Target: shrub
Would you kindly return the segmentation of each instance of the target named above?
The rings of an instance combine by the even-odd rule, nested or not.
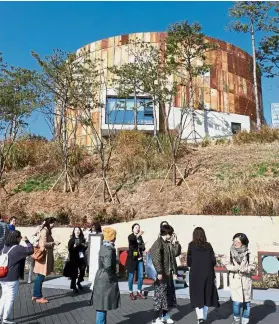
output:
[[[202,139],[201,145],[202,147],[206,147],[210,145],[211,143],[210,137],[207,135]]]
[[[62,274],[63,272],[66,259],[65,254],[57,252],[54,256],[54,273],[58,274]]]
[[[243,131],[233,135],[233,143],[239,145],[243,144],[256,143],[271,143],[275,141],[279,140],[279,130],[267,126],[263,126],[259,131],[246,132],[248,131]]]
[[[29,192],[38,191],[42,191],[49,190],[55,180],[55,177],[53,176],[51,177],[47,175],[40,175],[38,176],[27,178],[26,182],[22,184],[20,184],[13,190],[15,193],[24,192],[31,193]]]

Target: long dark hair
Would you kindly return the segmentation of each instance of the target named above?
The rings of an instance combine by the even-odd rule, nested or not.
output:
[[[80,231],[79,239],[80,238],[82,240],[84,240],[84,235],[82,229],[79,227],[77,226],[73,228],[72,237],[73,238],[75,238],[75,230],[77,227]]]
[[[193,232],[193,242],[196,246],[201,247],[206,247],[207,243],[207,240],[205,232],[203,228],[201,227],[196,227]]]
[[[92,224],[91,231],[92,233],[92,227],[96,228],[95,229],[95,231],[97,234],[102,233],[102,228],[100,223],[98,222],[96,222]]]
[[[16,230],[14,231],[8,231],[5,238],[5,245],[9,247],[16,245],[19,245],[18,239],[21,238],[21,232]]]
[[[168,225],[170,224],[166,221],[162,221],[160,224],[160,231],[162,228],[162,226],[167,225]]]
[[[50,224],[52,224],[56,222],[56,218],[54,217],[50,217],[45,219],[43,224],[42,229],[47,228],[51,236],[52,232],[50,226]]]

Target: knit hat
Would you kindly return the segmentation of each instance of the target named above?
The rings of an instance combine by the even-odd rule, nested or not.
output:
[[[102,232],[104,240],[105,241],[113,241],[116,237],[116,232],[113,228],[107,227],[105,228],[104,228]]]

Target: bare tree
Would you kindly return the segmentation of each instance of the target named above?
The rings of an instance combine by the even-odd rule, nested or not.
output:
[[[28,124],[27,123],[28,118],[34,110],[40,106],[40,95],[36,88],[35,83],[36,72],[17,67],[9,66],[3,63],[0,55],[0,185],[5,191],[5,184],[3,179],[8,159],[12,148],[16,141]]]

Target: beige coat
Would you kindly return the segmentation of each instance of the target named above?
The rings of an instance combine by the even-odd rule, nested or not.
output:
[[[54,255],[53,251],[54,247],[55,244],[53,239],[47,228],[43,228],[40,233],[39,238],[39,246],[41,251],[46,251],[46,258],[44,262],[39,262],[35,260],[34,273],[39,274],[46,276],[50,274],[54,271]]]
[[[252,300],[252,272],[255,271],[255,266],[251,262],[251,255],[248,250],[244,255],[244,257],[240,265],[239,265],[234,258],[232,264],[231,261],[228,261],[226,267],[229,272],[229,282],[231,293],[231,297],[233,301],[242,302],[248,302]],[[249,254],[249,264],[247,258],[247,257]]]

